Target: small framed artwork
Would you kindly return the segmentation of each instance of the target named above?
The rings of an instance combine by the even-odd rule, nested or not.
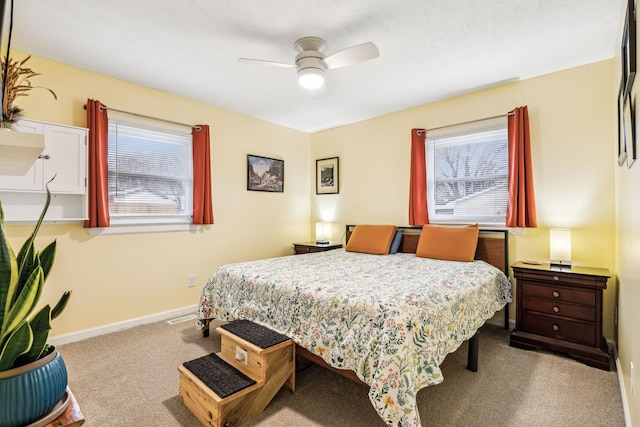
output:
[[[618,138],[617,147],[618,161],[618,165],[621,166],[625,163],[627,154],[625,137],[624,116],[624,102],[625,98],[624,93],[624,81],[621,81],[620,87],[618,95]]]
[[[332,158],[328,158],[316,160],[316,194],[335,194],[339,193],[339,157],[334,157]]]
[[[252,155],[247,155],[247,190],[253,191],[276,192],[284,192],[284,161],[276,159]]]
[[[635,126],[634,113],[631,102],[631,94],[627,93],[624,97],[623,106],[623,122],[625,146],[627,166],[630,167],[635,160],[634,154],[635,148]]]
[[[640,126],[640,115],[636,109],[637,98],[634,98],[633,103],[629,99],[630,108],[632,119],[635,123],[635,125],[631,125],[633,132],[633,137],[631,141],[627,142],[626,148],[627,154],[627,166],[629,169],[636,160],[637,156],[637,140],[636,136],[640,135],[639,134]],[[631,99],[631,93],[627,96]]]
[[[631,92],[636,72],[636,28],[634,0],[627,0],[627,4],[624,29],[623,31],[621,48],[622,74],[622,78],[625,95]]]

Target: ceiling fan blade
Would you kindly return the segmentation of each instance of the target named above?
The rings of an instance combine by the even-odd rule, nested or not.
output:
[[[379,57],[378,49],[373,42],[368,42],[348,48],[335,53],[323,59],[323,61],[326,65],[328,69],[333,69],[353,65]]]
[[[287,68],[297,68],[297,65],[278,62],[272,61],[255,59],[247,58],[238,58],[238,62],[243,63],[249,63],[260,64],[274,67]]]

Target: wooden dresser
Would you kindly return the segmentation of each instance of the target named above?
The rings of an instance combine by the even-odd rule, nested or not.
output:
[[[552,267],[548,264],[534,265],[518,262],[512,266],[516,280],[516,298],[517,302],[516,325],[510,337],[510,346],[528,349],[537,349],[542,348],[563,353],[588,365],[606,370],[610,369],[609,349],[602,333],[602,307],[603,293],[610,275],[607,269],[583,267]]]
[[[339,243],[332,243],[334,242],[326,243],[307,242],[303,243],[294,243],[295,255],[316,252],[322,252],[330,250],[342,248],[344,246]]]

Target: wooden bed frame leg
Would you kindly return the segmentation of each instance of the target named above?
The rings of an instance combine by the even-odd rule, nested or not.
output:
[[[203,338],[205,338],[209,337],[210,333],[209,327],[211,320],[212,319],[204,319],[204,326],[201,331],[202,333]]]
[[[468,356],[467,369],[473,372],[478,372],[478,364],[479,342],[479,333],[477,330],[473,337],[468,340]]]
[[[504,308],[504,329],[507,330],[509,329],[509,304],[507,303]]]

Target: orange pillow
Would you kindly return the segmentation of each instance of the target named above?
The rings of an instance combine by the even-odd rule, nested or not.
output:
[[[356,225],[350,237],[345,249],[346,251],[366,253],[371,254],[388,255],[390,246],[395,235],[396,226],[388,225]]]
[[[465,226],[424,225],[421,232],[418,243],[416,253],[418,257],[430,258],[443,260],[462,261],[468,262],[473,261],[475,255],[479,232],[478,224]]]

